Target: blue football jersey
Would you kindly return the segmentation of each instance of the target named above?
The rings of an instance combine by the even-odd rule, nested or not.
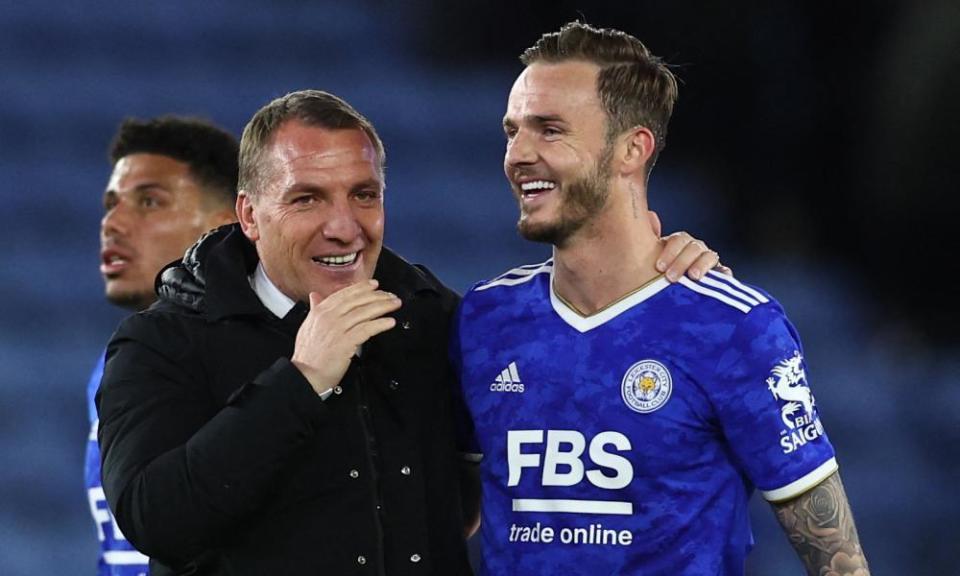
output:
[[[542,264],[518,268],[470,290],[461,304],[451,342],[451,355],[460,372],[462,399],[469,414],[461,425],[461,451],[482,454],[482,569],[487,575],[586,574],[741,575],[752,542],[747,501],[756,486],[770,502],[795,498],[832,474],[838,468],[807,382],[800,339],[779,305],[765,292],[713,271],[699,282],[684,278],[675,285],[659,278],[594,315],[583,317],[551,290],[552,260]]]
[[[91,513],[95,522],[100,545],[97,576],[147,576],[149,559],[133,547],[126,539],[117,526],[108,506],[102,486],[100,469],[101,457],[97,439],[98,417],[95,402],[95,398],[102,376],[104,365],[104,356],[102,353],[88,383],[87,390],[88,412],[91,425],[87,443],[85,465],[85,480]]]

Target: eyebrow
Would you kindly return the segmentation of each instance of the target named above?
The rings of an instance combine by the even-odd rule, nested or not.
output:
[[[369,178],[369,179],[362,181],[351,187],[351,191],[356,191],[362,189],[371,187],[375,187],[382,190],[385,186],[384,182],[379,179],[375,178]]]
[[[538,125],[543,125],[552,122],[557,122],[566,123],[562,116],[554,114],[549,114],[547,115],[528,115],[521,117],[520,121],[531,123]],[[504,117],[503,122],[503,126],[506,127],[515,126],[516,122],[512,119],[508,117]]]
[[[283,198],[295,194],[304,193],[315,194],[328,192],[326,187],[308,183],[298,183],[285,190],[282,195]],[[375,187],[382,190],[385,186],[381,180],[376,178],[369,178],[355,184],[350,187],[350,192],[370,187]]]
[[[297,183],[282,191],[281,198],[285,198],[292,195],[304,193],[315,194],[324,192],[325,188],[313,184],[301,183]]]
[[[158,182],[148,182],[137,185],[129,193],[140,194],[155,190],[170,193],[171,191]],[[104,191],[104,197],[111,195],[120,195],[120,192],[112,188],[109,188]]]

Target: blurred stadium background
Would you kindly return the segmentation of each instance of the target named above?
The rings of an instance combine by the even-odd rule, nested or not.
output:
[[[957,575],[960,528],[960,361],[956,306],[958,157],[960,137],[960,5],[954,0],[868,2],[511,2],[332,2],[228,0],[145,2],[0,1],[0,198],[3,207],[0,317],[0,575],[94,574],[95,535],[81,479],[86,428],[83,388],[96,358],[122,314],[104,301],[98,269],[98,229],[103,189],[110,171],[104,150],[121,118],[175,113],[205,116],[239,133],[252,112],[273,97],[304,87],[324,88],[346,98],[376,123],[388,149],[387,242],[411,260],[423,262],[460,291],[515,264],[543,260],[546,249],[522,242],[514,232],[515,209],[500,171],[503,145],[500,122],[508,89],[521,67],[515,56],[544,32],[574,18],[630,31],[674,65],[683,83],[666,150],[652,178],[650,198],[668,230],[687,229],[717,249],[741,278],[777,294],[803,336],[814,389],[839,460],[874,574]],[[753,576],[803,572],[765,504],[755,502],[756,548],[749,565]]]

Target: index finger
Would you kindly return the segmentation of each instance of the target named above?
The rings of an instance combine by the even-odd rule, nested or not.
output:
[[[372,278],[367,280],[358,282],[341,288],[324,298],[317,292],[311,291],[309,295],[309,303],[311,308],[315,307],[323,302],[329,301],[331,304],[335,305],[337,301],[348,299],[359,294],[375,291],[379,284],[377,280]]]
[[[663,246],[656,262],[656,269],[660,272],[665,272],[674,262],[682,252],[683,250],[694,238],[685,232],[676,232],[660,240]]]

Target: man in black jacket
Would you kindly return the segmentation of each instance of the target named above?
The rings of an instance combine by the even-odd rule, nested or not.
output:
[[[110,344],[98,403],[105,493],[121,529],[136,546],[151,557],[151,574],[390,574],[470,574],[463,533],[476,526],[478,497],[475,469],[459,457],[453,446],[451,391],[454,377],[446,356],[448,324],[459,298],[422,267],[410,265],[383,247],[384,149],[372,125],[344,101],[321,91],[300,91],[275,100],[257,112],[243,132],[236,225],[220,228],[197,243],[181,262],[169,265],[158,280],[159,303],[122,323]],[[666,258],[689,266],[700,252],[687,237],[667,243]]]
[[[131,542],[152,558],[152,574],[469,574],[465,545],[458,458],[452,442],[446,333],[458,297],[422,268],[413,266],[383,248],[383,147],[369,122],[342,100],[323,92],[305,91],[276,100],[259,111],[245,130],[241,145],[240,224],[220,229],[200,242],[184,260],[161,274],[158,305],[123,322],[110,345],[99,402],[105,492],[120,526]]]

